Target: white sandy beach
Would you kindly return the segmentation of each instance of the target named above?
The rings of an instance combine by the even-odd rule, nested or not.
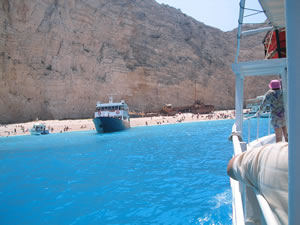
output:
[[[77,120],[57,120],[35,121],[24,123],[0,125],[0,137],[5,137],[17,135],[30,135],[30,130],[34,124],[38,123],[42,123],[46,125],[47,129],[49,129],[50,133],[59,133],[77,131],[91,130],[95,130],[94,125],[91,119],[79,119]],[[225,110],[223,111],[216,111],[212,113],[208,114],[202,114],[198,115],[190,113],[178,114],[175,116],[163,116],[149,117],[131,118],[130,123],[131,123],[131,127],[159,125],[179,123],[188,122],[195,122],[211,120],[232,119],[234,118],[234,110]]]

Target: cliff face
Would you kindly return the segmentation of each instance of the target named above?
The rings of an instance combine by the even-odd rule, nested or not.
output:
[[[33,120],[37,117],[42,119],[85,118],[92,117],[96,101],[107,101],[110,94],[116,100],[125,99],[132,110],[143,111],[155,111],[167,103],[179,106],[192,104],[196,98],[207,104],[211,104],[218,108],[234,108],[234,75],[230,67],[234,59],[236,42],[236,31],[226,33],[199,22],[171,7],[159,4],[153,0],[34,0],[28,1],[0,0],[0,123],[7,123]],[[267,81],[256,84],[254,90],[247,90],[247,86],[257,82],[253,79],[246,82],[246,96],[254,97],[263,93],[267,88]],[[246,59],[263,57],[263,48],[255,43],[251,51],[242,51],[241,58]]]

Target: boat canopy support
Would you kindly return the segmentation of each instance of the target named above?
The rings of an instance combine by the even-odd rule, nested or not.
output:
[[[244,80],[245,76],[254,76],[279,75],[282,77],[286,77],[286,72],[287,62],[286,58],[281,58],[279,59],[262,60],[246,62],[241,62],[232,64],[232,68],[236,76],[236,91],[235,101],[236,115],[236,119],[237,131],[242,132],[243,116],[243,102]]]
[[[240,48],[240,38],[242,30],[242,27],[244,15],[245,4],[245,0],[241,0],[240,3],[240,9],[238,23],[237,41],[237,47],[235,59],[235,63],[239,62],[238,61],[238,59]]]
[[[243,77],[248,76],[258,76],[275,75],[279,75],[284,74],[287,66],[287,59],[285,58],[279,58],[279,59],[259,60],[258,61],[242,62],[232,64],[232,68],[235,74],[241,74]]]
[[[244,37],[252,35],[263,32],[269,31],[275,29],[272,27],[265,27],[263,28],[255,29],[244,31],[241,32],[240,37]]]
[[[239,73],[237,73],[236,76],[236,87],[235,91],[236,95],[235,97],[236,121],[237,128],[236,128],[238,132],[242,132],[243,118],[243,101],[244,77]]]

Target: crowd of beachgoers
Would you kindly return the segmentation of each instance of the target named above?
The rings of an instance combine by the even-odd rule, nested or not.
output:
[[[95,130],[95,128],[92,119],[82,119],[78,120],[47,120],[43,121],[39,120],[25,123],[11,124],[0,124],[0,137],[5,137],[19,135],[30,135],[30,130],[34,124],[45,124],[46,128],[51,133],[61,133],[65,132],[76,131]],[[234,119],[235,115],[234,110],[226,110],[222,111],[215,111],[208,114],[179,113],[174,116],[161,116],[145,117],[131,118],[130,121],[131,127],[170,124],[188,122],[193,122],[202,121],[213,120]]]

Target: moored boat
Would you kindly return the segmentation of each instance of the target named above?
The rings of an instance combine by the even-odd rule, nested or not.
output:
[[[49,134],[49,130],[46,129],[46,125],[44,124],[34,124],[32,129],[30,131],[31,135],[44,135]]]
[[[251,117],[255,116],[258,111],[261,104],[264,98],[264,96],[257,96],[256,98],[252,99],[248,99],[246,102],[246,112],[244,113],[244,117]],[[270,106],[266,106],[262,112],[260,113],[260,117],[263,118],[269,118],[270,116]]]
[[[126,101],[122,100],[119,102],[113,102],[113,98],[111,96],[108,103],[105,103],[97,102],[96,106],[96,110],[94,114],[94,117],[93,122],[98,133],[106,133],[126,130],[126,129],[130,128],[130,121],[129,110],[128,105],[124,102]]]

